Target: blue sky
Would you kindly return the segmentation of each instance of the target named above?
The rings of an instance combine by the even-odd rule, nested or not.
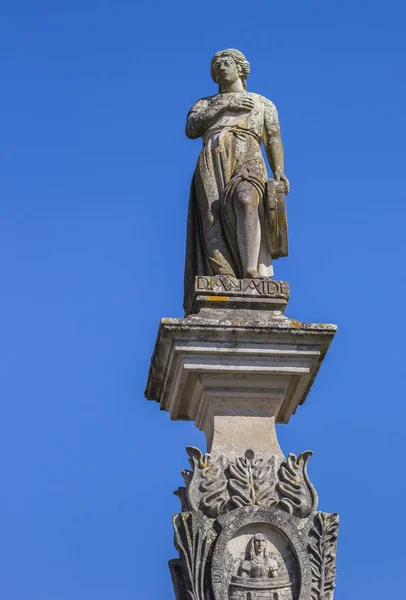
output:
[[[8,600],[168,600],[174,598],[166,561],[175,555],[170,517],[180,506],[171,492],[181,484],[180,470],[188,466],[185,445],[204,445],[203,435],[190,423],[174,423],[142,394],[160,317],[181,316],[185,222],[189,184],[201,143],[184,137],[186,111],[198,98],[215,92],[208,68],[213,52],[230,46],[241,49],[252,64],[247,88],[271,98],[279,109],[291,193],[289,197],[290,256],[275,263],[275,277],[290,282],[292,297],[286,314],[301,321],[336,322],[340,328],[306,403],[278,433],[284,453],[314,449],[309,470],[320,496],[320,509],[341,513],[336,600],[379,600],[401,594],[405,559],[404,395],[405,201],[405,9],[401,1],[279,2],[136,2],[128,0],[13,1],[0,3],[0,55],[1,93],[0,262],[1,271],[0,404],[0,596]]]

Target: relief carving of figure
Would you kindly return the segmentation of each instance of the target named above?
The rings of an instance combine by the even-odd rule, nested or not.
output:
[[[263,96],[245,91],[250,68],[249,62],[239,50],[228,49],[214,54],[211,63],[211,76],[219,87],[219,93],[199,100],[191,109],[187,117],[186,134],[191,139],[202,137],[203,147],[199,156],[191,187],[188,219],[185,276],[185,308],[186,312],[195,276],[227,275],[238,279],[259,277],[268,278],[273,275],[270,235],[265,199],[268,176],[261,150],[262,142],[276,182],[282,182],[285,194],[289,192],[289,183],[284,173],[284,158],[277,111],[273,103]]]
[[[231,580],[228,593],[229,600],[293,600],[292,591],[292,584],[289,579],[282,557],[276,559],[272,554],[267,551],[268,543],[268,539],[263,533],[257,533],[250,540],[247,545],[245,553],[245,557],[240,563],[236,575],[231,576]]]
[[[256,534],[250,541],[247,547],[245,560],[241,564],[238,571],[238,576],[257,579],[258,578],[274,578],[278,576],[278,572],[279,566],[277,561],[270,557],[266,550],[267,548],[267,539],[265,535],[261,534]]]

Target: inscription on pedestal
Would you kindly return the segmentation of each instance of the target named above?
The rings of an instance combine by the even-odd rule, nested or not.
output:
[[[196,276],[195,281],[191,313],[198,313],[201,308],[254,309],[279,311],[284,312],[289,298],[289,286],[287,282],[272,280],[266,278],[238,279],[230,276],[220,275],[215,277],[205,276]]]
[[[289,286],[287,282],[275,281],[267,279],[237,279],[227,276],[218,276],[214,277],[198,276],[195,280],[195,292],[200,293],[204,292],[216,294],[259,296],[266,296],[270,297],[281,296],[289,298]]]

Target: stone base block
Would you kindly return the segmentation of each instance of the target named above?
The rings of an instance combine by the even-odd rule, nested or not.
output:
[[[151,363],[146,392],[147,399],[159,402],[161,409],[168,411],[173,420],[192,420],[206,435],[209,452],[239,455],[249,446],[259,456],[274,453],[281,455],[275,432],[275,422],[287,423],[296,409],[305,399],[336,331],[336,325],[304,323],[288,318],[279,311],[256,308],[226,308],[232,301],[207,300],[214,305],[184,319],[162,319]],[[213,282],[213,291],[218,290]],[[278,293],[282,294],[282,284]]]

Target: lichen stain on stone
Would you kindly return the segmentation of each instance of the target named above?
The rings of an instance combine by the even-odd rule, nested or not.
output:
[[[291,325],[295,328],[299,328],[302,324],[300,321],[294,320],[290,320]]]
[[[226,296],[208,296],[208,300],[213,302],[214,301],[227,301],[228,299],[228,297]]]

